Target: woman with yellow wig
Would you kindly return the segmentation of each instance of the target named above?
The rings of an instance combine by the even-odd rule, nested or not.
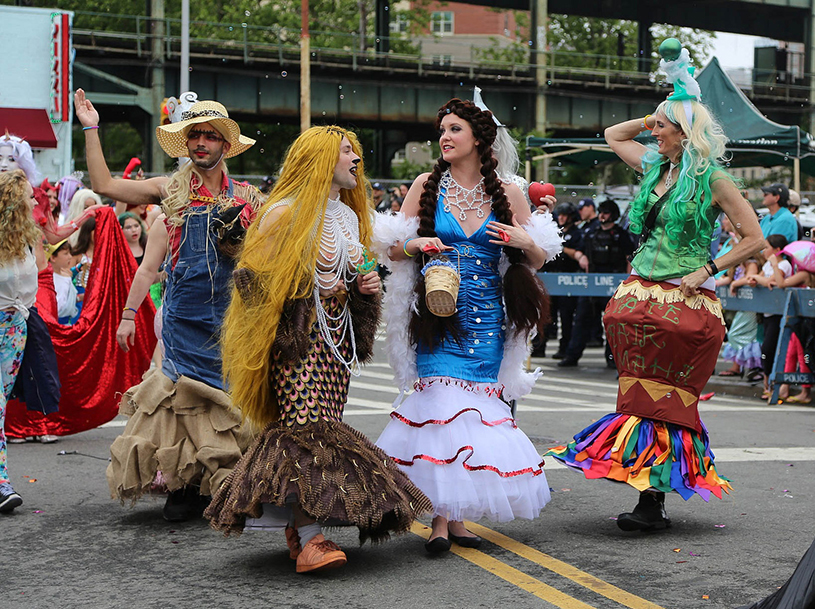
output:
[[[320,524],[358,526],[361,539],[385,540],[391,532],[406,532],[417,514],[430,510],[430,502],[386,456],[360,433],[341,422],[351,375],[370,357],[379,316],[380,281],[366,247],[370,244],[372,214],[357,136],[338,127],[313,127],[299,136],[286,155],[281,176],[255,224],[249,229],[236,273],[236,289],[225,319],[222,342],[223,370],[235,404],[252,424],[263,430],[215,496],[206,513],[213,527],[229,534],[248,529],[283,528],[298,573],[343,566],[347,558],[337,545],[322,536]]]

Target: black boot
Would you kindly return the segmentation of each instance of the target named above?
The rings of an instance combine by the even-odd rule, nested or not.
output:
[[[664,507],[665,493],[659,492],[646,491],[640,493],[640,498],[638,504],[631,513],[622,513],[617,517],[617,526],[624,531],[646,531],[661,527],[668,528],[671,524]]]
[[[169,522],[183,522],[202,515],[208,503],[209,497],[201,497],[198,492],[198,487],[190,486],[185,487],[169,493],[163,509],[163,518]]]

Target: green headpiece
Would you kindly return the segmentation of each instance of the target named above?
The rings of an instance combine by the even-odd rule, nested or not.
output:
[[[667,98],[672,101],[683,101],[688,122],[692,124],[693,113],[689,100],[700,101],[701,95],[700,87],[694,77],[695,67],[691,65],[691,61],[687,49],[682,47],[681,42],[674,38],[668,38],[659,45],[659,54],[661,55],[660,68],[667,76],[667,81],[673,84],[674,90]]]

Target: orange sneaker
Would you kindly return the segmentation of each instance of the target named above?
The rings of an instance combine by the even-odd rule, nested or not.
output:
[[[297,529],[296,527],[287,526],[285,529],[286,542],[289,549],[289,555],[292,560],[296,560],[300,554],[302,550]]]
[[[308,542],[297,557],[296,573],[304,573],[340,567],[346,564],[347,558],[343,551],[332,541],[326,540],[322,534],[318,534]]]

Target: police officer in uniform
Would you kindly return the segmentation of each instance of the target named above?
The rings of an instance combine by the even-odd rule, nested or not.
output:
[[[630,234],[616,223],[620,216],[619,208],[614,200],[608,199],[599,204],[598,209],[600,228],[584,238],[583,250],[588,258],[588,271],[595,273],[625,273],[630,270],[629,257],[634,251],[636,246]],[[589,330],[605,309],[610,297],[579,297],[577,305],[571,338],[565,351],[565,357],[558,363],[559,367],[576,367],[587,343]],[[605,345],[606,365],[611,368],[615,367],[608,344]]]
[[[563,252],[556,258],[543,266],[542,271],[547,272],[567,273],[580,272],[582,263],[587,268],[588,262],[583,251],[582,233],[578,225],[580,218],[577,206],[569,201],[557,205],[553,211],[553,215],[561,229],[561,235],[563,239]],[[532,355],[538,357],[544,357],[546,341],[550,339],[557,339],[558,333],[558,319],[560,320],[561,336],[557,351],[551,358],[556,359],[564,359],[566,349],[571,339],[574,316],[577,305],[577,296],[552,296],[550,312],[552,321],[547,327],[543,337],[536,338]]]

